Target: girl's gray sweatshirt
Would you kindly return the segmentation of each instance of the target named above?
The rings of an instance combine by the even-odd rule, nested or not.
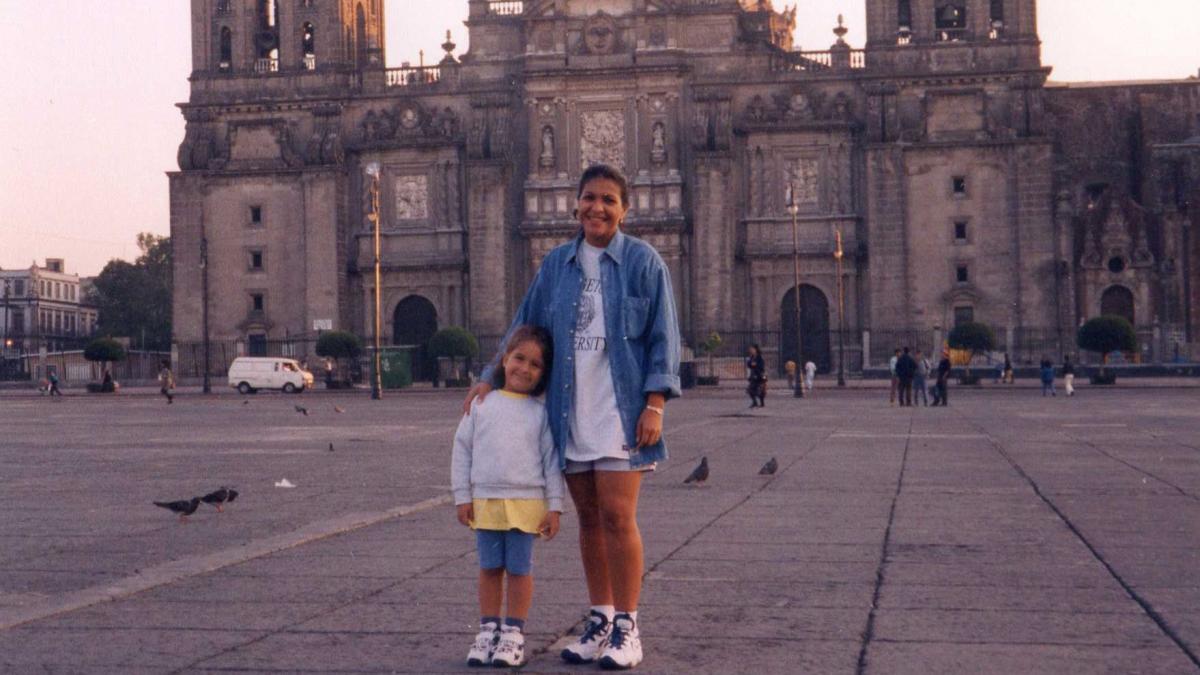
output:
[[[481,404],[477,398],[472,404],[470,413],[461,419],[454,438],[451,473],[455,505],[470,503],[473,498],[524,499],[546,499],[548,510],[562,512],[564,483],[555,450],[544,403],[533,397],[497,390],[488,395]]]

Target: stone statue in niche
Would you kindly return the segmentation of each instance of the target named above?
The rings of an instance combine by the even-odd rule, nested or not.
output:
[[[662,164],[666,162],[667,158],[667,152],[665,138],[666,131],[665,124],[661,121],[657,121],[653,124],[652,131],[652,144],[650,156],[651,160],[654,164]]]
[[[539,159],[539,166],[548,169],[553,169],[556,164],[556,160],[554,136],[554,132],[552,127],[548,125],[542,128],[541,145],[541,151]]]
[[[759,123],[766,121],[766,105],[761,95],[755,95],[747,107],[747,119],[752,122]]]
[[[808,96],[803,92],[797,91],[792,94],[788,100],[786,116],[792,119],[813,119],[813,111]]]
[[[437,117],[434,125],[438,134],[448,138],[452,137],[457,133],[458,127],[458,119],[456,113],[448,105]]]
[[[391,137],[393,133],[393,128],[389,118],[386,114],[379,114],[373,110],[369,110],[366,115],[361,125],[364,139],[369,141],[386,139]]]
[[[583,44],[585,53],[595,55],[606,55],[611,54],[616,50],[617,36],[617,28],[615,20],[605,12],[601,11],[588,18],[583,28]]]

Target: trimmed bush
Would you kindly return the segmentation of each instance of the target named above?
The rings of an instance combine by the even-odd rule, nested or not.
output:
[[[706,339],[697,345],[696,350],[699,354],[707,355],[708,371],[708,376],[701,376],[697,378],[697,384],[703,386],[709,386],[719,384],[719,375],[715,372],[714,361],[714,355],[719,350],[723,343],[723,339],[718,332],[714,331],[708,335]]]
[[[333,358],[337,360],[343,358],[356,358],[361,354],[363,347],[361,340],[357,335],[344,331],[330,331],[322,333],[318,339],[315,350],[318,356]]]
[[[970,377],[970,364],[977,353],[989,351],[995,349],[996,339],[994,334],[989,326],[976,322],[967,322],[955,326],[950,332],[947,338],[947,343],[952,349],[969,351],[968,359],[965,369],[966,376]]]
[[[1114,351],[1132,352],[1137,350],[1137,339],[1135,330],[1128,320],[1119,316],[1105,315],[1087,320],[1077,331],[1077,345],[1083,350],[1100,353],[1101,359],[1100,377],[1104,377],[1108,354]]]
[[[102,337],[93,340],[87,344],[84,350],[84,358],[89,361],[98,362],[112,362],[124,360],[126,353],[124,347],[117,341],[109,337]]]

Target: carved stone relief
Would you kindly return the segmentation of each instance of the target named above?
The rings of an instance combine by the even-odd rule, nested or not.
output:
[[[606,55],[614,53],[617,49],[619,36],[615,19],[607,13],[601,11],[588,18],[583,27],[582,46],[583,53],[594,55]]]
[[[394,185],[394,199],[395,217],[396,221],[415,220],[422,220],[428,217],[428,180],[426,175],[403,175],[395,178]]]
[[[555,142],[554,137],[554,131],[552,127],[548,125],[543,127],[541,137],[541,150],[539,158],[539,166],[546,169],[553,169],[556,164]]]
[[[580,112],[580,122],[581,128],[580,147],[581,169],[599,163],[604,163],[625,170],[625,122],[623,112],[616,110],[598,110]]]
[[[652,127],[652,144],[650,156],[653,164],[660,165],[666,162],[667,158],[667,153],[665,137],[666,135],[666,128],[664,122],[660,121],[655,121]]]
[[[784,169],[785,188],[790,191],[796,205],[816,205],[819,200],[819,160],[808,158],[797,158],[787,162]]]

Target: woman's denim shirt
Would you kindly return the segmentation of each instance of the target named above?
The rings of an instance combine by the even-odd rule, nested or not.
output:
[[[601,256],[600,267],[608,354],[616,399],[628,446],[635,449],[637,422],[644,408],[646,393],[661,392],[669,399],[680,396],[679,362],[680,340],[674,297],[666,265],[652,245],[618,231]],[[576,255],[583,239],[581,235],[551,251],[543,261],[506,335],[505,343],[516,327],[527,324],[543,327],[551,333],[554,343],[554,355],[546,397],[550,424],[561,465],[565,467],[565,451],[575,380],[573,343],[583,272]],[[665,443],[661,440],[630,455],[633,467],[667,459]],[[483,371],[482,378],[491,382],[502,352]]]

